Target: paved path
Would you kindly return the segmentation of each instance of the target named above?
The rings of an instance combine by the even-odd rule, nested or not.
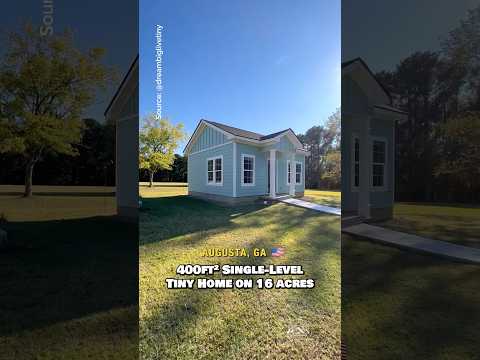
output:
[[[293,198],[286,198],[284,199],[279,199],[279,201],[285,203],[309,209],[316,211],[323,212],[339,216],[341,215],[341,209],[339,208],[331,207],[317,204],[297,199]]]
[[[359,224],[351,226],[342,229],[342,232],[349,234],[367,238],[372,240],[401,248],[412,249],[416,251],[435,255],[465,262],[480,264],[480,249],[457,245],[443,241],[430,239],[418,236],[400,232],[387,229],[382,227],[365,224]]]

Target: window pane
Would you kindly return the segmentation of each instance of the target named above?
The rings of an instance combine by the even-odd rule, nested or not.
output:
[[[249,157],[244,157],[244,169],[247,170],[253,170],[253,158]]]
[[[208,160],[208,171],[213,171],[213,160]]]
[[[222,168],[222,160],[221,158],[217,158],[216,160],[215,158],[215,170],[221,170]]]
[[[253,184],[253,171],[244,171],[244,183],[247,184]]]
[[[222,172],[220,171],[216,171],[215,174],[215,180],[216,184],[218,182],[222,182]]]
[[[296,166],[296,171],[297,173],[301,173],[301,165],[302,167],[301,163],[297,163]]]
[[[212,182],[213,180],[213,172],[210,172],[209,170],[208,175],[208,182]]]
[[[355,146],[354,157],[356,162],[360,161],[359,160],[359,140],[357,139],[355,139]]]
[[[375,175],[373,177],[373,186],[379,187],[383,186],[383,176],[379,176]]]
[[[359,185],[359,165],[357,162],[355,165],[355,174],[354,172],[355,179],[354,186],[358,187]]]
[[[381,141],[374,141],[373,146],[373,162],[376,163],[385,163],[385,142]]]
[[[384,165],[374,164],[373,167],[373,173],[374,175],[383,176]]]
[[[380,186],[378,187],[384,186],[384,165],[380,165],[374,164],[373,167],[373,186]]]
[[[301,174],[297,173],[296,176],[296,183],[300,183],[301,181]]]

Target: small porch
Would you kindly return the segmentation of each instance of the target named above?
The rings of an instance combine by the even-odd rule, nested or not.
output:
[[[296,152],[287,151],[281,151],[277,149],[267,149],[267,194],[268,198],[277,200],[295,196],[295,186],[293,166],[292,164],[295,164],[296,158],[295,159]],[[280,153],[284,156],[287,163],[287,167],[285,176],[289,177],[288,192],[282,191],[279,188],[278,183],[284,179],[279,173],[278,168],[278,158]],[[303,166],[302,167],[302,171],[304,171]]]

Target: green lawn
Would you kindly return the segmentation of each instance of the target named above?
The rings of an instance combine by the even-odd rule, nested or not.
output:
[[[435,360],[455,360],[478,359],[480,352],[479,332],[480,316],[480,266],[455,263],[429,256],[425,256],[354,239],[342,234],[342,341],[346,344],[348,360],[367,359],[387,359],[408,360],[412,359]]]
[[[15,185],[0,185],[0,217],[12,221],[41,221],[50,220],[73,219],[96,216],[113,216],[116,212],[115,187],[71,186],[33,186],[33,196],[29,198],[22,198],[23,186]]]
[[[176,194],[168,193],[169,197],[162,197],[163,187],[158,187],[153,195],[150,189],[141,188],[145,209],[140,215],[140,352],[143,359],[339,359],[340,337],[340,218],[281,204],[265,207],[256,205],[228,208],[182,196],[185,189],[179,186]],[[198,264],[243,264],[278,263],[303,265],[307,274],[316,280],[316,287],[311,290],[172,290],[165,289],[165,278],[175,276],[176,266],[183,263]],[[282,258],[201,258],[201,250],[207,248],[271,248],[274,244],[286,247],[286,255]]]
[[[341,191],[327,191],[312,189],[305,189],[305,194],[303,199],[307,201],[313,202],[322,205],[337,207],[341,206]]]
[[[147,183],[140,183],[140,188],[139,186],[141,196],[147,198],[153,198],[166,197],[186,195],[188,194],[188,187],[187,183],[154,183],[154,186],[150,188]]]
[[[115,200],[104,188],[78,188],[42,187],[33,198],[25,199],[16,194],[16,187],[1,186],[0,191],[0,208],[8,222],[2,222],[0,226],[8,231],[9,247],[0,249],[0,359],[134,359],[138,349],[137,268],[137,225],[120,222],[112,216],[92,216],[114,212]]]
[[[395,230],[427,237],[429,238],[447,241],[467,246],[480,247],[480,207],[475,207],[463,205],[447,205],[412,203],[396,203],[394,209],[394,219],[381,223],[381,225]]]

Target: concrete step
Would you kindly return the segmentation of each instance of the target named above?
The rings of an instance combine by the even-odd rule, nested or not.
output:
[[[347,228],[347,227],[363,223],[364,219],[363,217],[356,215],[352,215],[350,216],[342,216],[341,223],[341,225],[342,229]]]

